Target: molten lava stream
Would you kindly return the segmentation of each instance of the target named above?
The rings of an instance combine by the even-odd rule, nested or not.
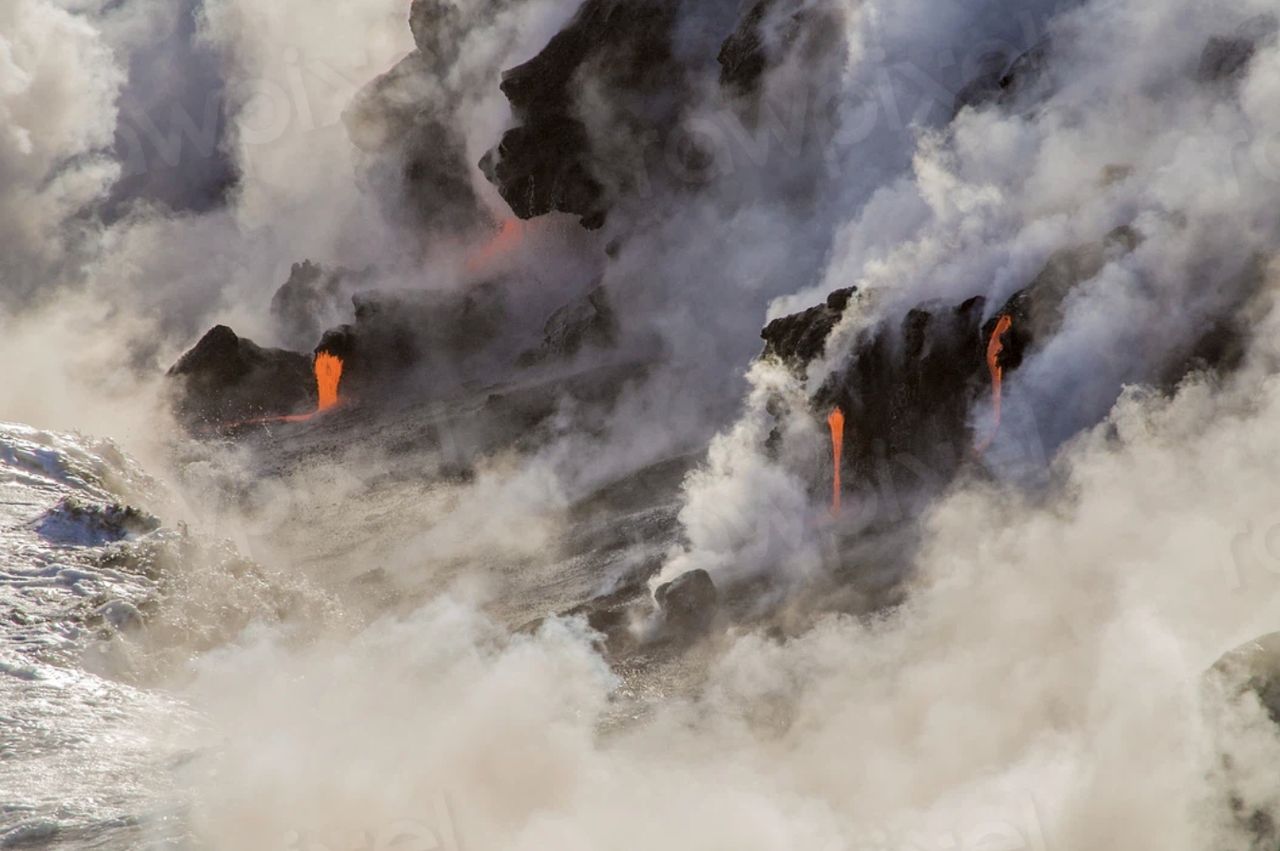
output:
[[[1001,419],[1002,393],[1002,367],[999,362],[999,357],[1003,350],[1003,335],[1012,327],[1012,317],[1003,313],[998,319],[987,346],[986,359],[991,376],[993,399],[993,427],[987,438],[975,447],[975,452],[982,453],[992,444],[999,430]]]
[[[317,413],[332,407],[338,403],[338,389],[343,369],[343,361],[336,355],[326,352],[316,353],[314,364],[314,371],[317,383],[318,399]]]
[[[827,420],[831,435],[833,463],[833,487],[831,511],[833,515],[839,514],[841,505],[841,466],[844,430],[845,419],[842,410],[837,406],[830,413]]]
[[[338,390],[343,369],[343,361],[339,356],[325,352],[315,354],[313,368],[316,380],[318,401],[316,410],[303,414],[283,415],[260,417],[223,424],[223,427],[235,428],[240,426],[280,422],[301,422],[309,420],[316,414],[336,406],[339,401]]]

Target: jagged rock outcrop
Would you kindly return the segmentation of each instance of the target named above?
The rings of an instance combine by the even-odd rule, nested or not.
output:
[[[142,535],[156,530],[160,525],[159,520],[145,511],[127,505],[98,503],[71,496],[62,499],[34,524],[35,531],[45,540],[61,545],[76,546],[94,546],[121,540],[132,535]]]
[[[832,18],[831,10],[799,0],[756,0],[746,6],[737,24],[721,46],[717,58],[720,69],[720,84],[727,94],[748,100],[759,94],[764,75],[794,53],[806,57],[806,65],[814,70],[837,41],[840,23]]]
[[[809,83],[827,72],[826,60],[840,53],[830,49],[841,37],[829,14],[795,0],[760,0],[744,9],[727,0],[690,4],[672,0],[586,0],[572,19],[533,59],[504,73],[501,87],[510,102],[517,123],[481,161],[480,168],[518,217],[528,218],[553,211],[575,214],[588,229],[602,224],[608,211],[635,190],[652,191],[652,181],[664,180],[682,192],[703,182],[714,158],[694,134],[686,133],[682,121],[697,89],[718,69],[721,88],[735,106],[752,105],[766,73],[793,52],[807,57]],[[749,124],[754,123],[754,108],[740,109]]]
[[[800,313],[774,319],[762,330],[761,335],[766,343],[764,355],[779,358],[794,368],[802,370],[805,365],[824,354],[826,340],[843,315],[848,304],[856,292],[856,287],[834,290],[823,303]]]
[[[738,25],[723,43],[717,57],[720,68],[720,84],[730,93],[741,96],[749,95],[755,91],[770,62],[764,31],[765,17],[779,0],[757,0],[747,8]]]
[[[654,598],[661,613],[664,629],[678,635],[695,634],[705,629],[715,616],[718,598],[717,590],[709,574],[705,570],[695,569],[659,586],[655,591]]]
[[[341,267],[329,269],[307,260],[292,265],[289,278],[275,293],[271,302],[270,311],[280,333],[281,339],[289,346],[300,349],[310,349],[320,337],[324,330],[339,321],[343,309],[350,301],[345,294],[369,277],[367,272],[358,273]]]
[[[619,330],[616,316],[609,302],[608,295],[603,286],[597,286],[581,299],[557,309],[548,319],[543,328],[543,338],[539,346],[523,353],[518,360],[519,365],[527,366],[553,359],[571,358],[585,347],[607,348],[615,344]]]
[[[498,145],[483,157],[480,167],[518,217],[529,218],[556,210],[580,216],[585,227],[600,226],[609,205],[606,186],[622,179],[592,141],[578,94],[581,81],[589,78],[600,102],[615,108],[610,116],[597,116],[623,133],[629,130],[639,138],[665,123],[674,123],[683,97],[683,72],[672,51],[672,33],[680,6],[675,0],[586,0],[572,19],[533,59],[503,73],[501,88],[520,124],[504,133]]]
[[[297,352],[262,347],[245,338],[238,337],[232,329],[219,324],[209,331],[171,367],[167,374],[172,385],[174,409],[180,419],[190,424],[215,424],[239,421],[254,417],[292,414],[311,408],[316,404],[316,391],[311,356]]]
[[[1015,372],[1038,342],[1049,340],[1062,323],[1065,297],[1076,284],[1095,276],[1109,259],[1132,250],[1138,238],[1129,228],[1119,228],[1099,243],[1064,249],[1051,256],[1039,274],[1002,304],[993,308],[984,297],[973,297],[957,304],[925,303],[912,308],[899,320],[885,320],[859,331],[844,366],[836,369],[817,391],[811,401],[815,415],[823,417],[838,405],[852,426],[846,430],[843,462],[844,480],[849,487],[874,486],[890,467],[907,469],[921,487],[943,486],[967,459],[974,457],[973,405],[990,396],[991,378],[986,355],[999,316],[1009,316],[1012,325],[1003,333],[997,363],[1006,375]],[[808,363],[824,353],[827,340],[857,292],[849,289],[834,292],[823,305],[771,322],[762,333],[766,341],[763,356],[777,358],[802,375]]]
[[[1229,35],[1217,35],[1210,38],[1201,53],[1196,75],[1198,82],[1210,84],[1233,80],[1243,76],[1258,48],[1264,42],[1274,38],[1278,27],[1275,15],[1261,15],[1247,21]]]
[[[354,322],[329,330],[323,335],[315,350],[337,354],[344,360],[343,383],[344,393],[362,397],[373,391],[391,390],[412,374],[421,374],[439,381],[443,376],[430,374],[433,363],[445,364],[451,373],[461,369],[466,358],[482,351],[500,337],[507,317],[506,295],[500,284],[491,282],[458,292],[366,291],[353,295]]]
[[[963,87],[956,95],[953,112],[958,113],[966,106],[975,108],[993,103],[1002,106],[1008,106],[1038,87],[1046,88],[1052,85],[1048,73],[1052,41],[1045,39],[1012,59],[1003,53],[992,53],[982,59],[978,75]]]
[[[358,162],[363,180],[372,185],[389,218],[417,230],[457,234],[482,226],[487,218],[471,184],[470,167],[457,115],[463,95],[447,84],[449,71],[457,58],[465,23],[462,7],[440,0],[413,0],[408,21],[418,48],[387,72],[366,86],[343,115],[348,134],[361,153]],[[466,8],[467,16],[489,15],[495,3],[483,0]]]

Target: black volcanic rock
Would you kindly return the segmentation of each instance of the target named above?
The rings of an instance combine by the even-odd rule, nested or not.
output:
[[[455,372],[464,368],[466,359],[481,353],[501,337],[507,316],[505,291],[498,283],[486,283],[457,292],[419,291],[363,291],[353,295],[354,322],[325,331],[315,351],[337,354],[344,360],[343,391],[359,398],[373,391],[390,391],[413,373],[438,380],[442,377],[434,367]]]
[[[755,0],[746,4],[733,30],[722,44],[716,58],[720,67],[719,80],[722,89],[734,102],[741,116],[754,125],[766,74],[792,57],[801,57],[807,74],[814,83],[830,74],[839,65],[832,59],[843,54],[836,48],[842,39],[843,23],[832,8],[797,0]]]
[[[1256,48],[1253,42],[1245,38],[1216,36],[1210,38],[1202,52],[1196,78],[1202,82],[1214,82],[1238,76],[1247,66],[1254,54]]]
[[[761,336],[766,342],[764,355],[777,357],[794,367],[801,367],[823,354],[827,337],[841,318],[856,288],[850,287],[833,291],[823,303],[800,313],[774,319],[762,330]]]
[[[682,96],[684,72],[672,53],[672,35],[680,5],[678,0],[586,0],[572,19],[533,59],[503,73],[501,86],[520,125],[505,132],[497,147],[482,157],[481,169],[518,216],[525,219],[555,210],[578,215],[586,227],[601,225],[609,204],[604,178],[614,167],[597,150],[579,111],[578,85],[587,78],[615,111],[616,132],[642,136],[645,129],[675,123]]]
[[[228,326],[218,325],[213,328],[172,366],[167,374],[173,386],[175,412],[188,424],[232,422],[254,417],[295,413],[314,406],[316,402],[316,390],[311,358],[305,354],[279,349],[264,348],[247,339],[238,337]]]
[[[613,345],[617,339],[618,329],[617,318],[610,304],[606,290],[601,286],[597,286],[581,299],[557,309],[544,325],[542,342],[538,347],[522,354],[519,360],[520,365],[530,365],[550,359],[571,357],[587,346],[605,348]]]
[[[361,90],[343,117],[349,135],[360,152],[358,163],[363,181],[371,185],[390,219],[412,229],[458,234],[483,226],[488,218],[471,186],[471,169],[457,115],[463,95],[448,83],[449,73],[456,61],[467,22],[459,6],[439,0],[413,0],[408,18],[417,49]],[[468,8],[467,14],[478,18],[490,14],[496,5],[492,0],[481,0]]]
[[[989,397],[991,380],[985,354],[1000,315],[1010,316],[1011,326],[1002,336],[998,362],[1006,376],[1016,371],[1029,351],[1039,342],[1053,337],[1062,322],[1064,300],[1075,285],[1096,275],[1109,258],[1133,249],[1138,237],[1129,228],[1117,228],[1102,242],[1062,250],[1051,256],[1036,277],[993,311],[983,297],[974,297],[957,304],[924,303],[912,308],[899,320],[886,320],[858,331],[849,359],[816,391],[811,401],[814,415],[823,417],[837,405],[854,427],[847,429],[843,462],[846,482],[852,487],[874,485],[890,466],[906,470],[924,487],[945,485],[971,454],[976,441],[970,423],[974,403]],[[776,356],[800,375],[811,360],[822,355],[828,338],[855,292],[851,289],[834,292],[827,303],[771,322],[762,333],[766,340],[764,356]]]
[[[720,68],[720,84],[735,95],[746,95],[755,91],[769,64],[763,29],[766,16],[778,0],[755,0],[747,9],[736,28],[723,43],[717,58]]]
[[[996,318],[984,322],[986,301],[978,296],[954,306],[931,304],[914,307],[897,323],[884,323],[864,331],[857,340],[855,356],[819,390],[813,401],[822,415],[837,405],[855,427],[847,429],[844,458],[850,481],[871,480],[888,459],[905,460],[929,479],[946,480],[953,474],[973,441],[968,423],[971,404],[988,385],[985,351]]]
[[[284,342],[290,346],[304,348],[312,346],[324,330],[337,320],[348,299],[343,294],[367,278],[367,273],[357,273],[341,267],[329,269],[310,261],[292,264],[289,279],[275,292],[270,305],[270,311]]]
[[[498,146],[483,157],[479,166],[486,178],[495,185],[516,216],[524,220],[555,211],[579,215],[584,225],[591,227],[603,222],[603,187],[592,174],[590,144],[585,126],[579,120],[563,115],[545,115],[504,133]]]
[[[1196,76],[1201,83],[1217,83],[1238,78],[1243,75],[1261,43],[1274,37],[1278,24],[1275,15],[1261,15],[1244,22],[1232,35],[1219,35],[1209,38],[1201,54]]]
[[[717,591],[711,577],[705,570],[697,569],[683,574],[655,589],[654,598],[662,614],[664,627],[679,633],[695,633],[705,628],[715,615],[718,598]]]
[[[1010,61],[1006,55],[1001,53],[990,54],[983,59],[978,75],[962,88],[956,95],[953,112],[957,113],[966,106],[976,108],[991,103],[1007,106],[1037,86],[1051,84],[1047,74],[1052,43],[1046,38]]]

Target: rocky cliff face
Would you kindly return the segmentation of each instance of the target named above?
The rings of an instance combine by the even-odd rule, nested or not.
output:
[[[191,424],[216,424],[243,420],[255,417],[293,414],[316,406],[316,391],[310,356],[301,353],[261,347],[250,340],[238,337],[231,328],[220,324],[207,332],[201,340],[172,366],[168,373],[174,393],[174,408],[180,418]]]
[[[656,163],[675,159],[681,173],[698,173],[708,155],[692,137],[681,136],[681,123],[695,102],[717,86],[725,102],[734,103],[749,126],[755,121],[753,104],[766,70],[796,51],[816,58],[832,45],[837,27],[795,0],[763,0],[740,9],[722,0],[693,5],[673,0],[586,0],[573,18],[534,59],[504,72],[501,85],[517,122],[483,158],[479,167],[519,218],[529,218],[553,211],[575,214],[588,229],[601,225],[610,208],[637,191],[652,192],[650,181],[663,179]]]
[[[979,406],[992,404],[992,378],[987,356],[1000,317],[1009,317],[1009,327],[1000,334],[995,363],[1007,382],[1031,356],[1055,337],[1062,325],[1070,296],[1078,285],[1095,277],[1107,263],[1135,250],[1141,239],[1131,228],[1118,228],[1103,240],[1056,252],[1030,281],[1002,303],[993,305],[979,295],[955,304],[926,303],[858,330],[847,354],[809,399],[813,416],[823,418],[838,405],[846,415],[843,479],[849,489],[879,487],[883,476],[909,474],[911,488],[937,489],[946,485],[963,466],[981,461],[979,448],[986,436],[975,428]],[[801,376],[824,355],[831,335],[859,294],[852,289],[835,290],[824,304],[773,321],[761,332],[766,344],[762,357],[778,359]],[[1158,386],[1173,386],[1192,369],[1231,369],[1239,359],[1238,335],[1227,325],[1206,328],[1203,338],[1188,350],[1175,352],[1147,378]]]
[[[360,151],[358,162],[362,178],[380,201],[389,219],[411,228],[461,235],[483,225],[488,218],[473,190],[459,116],[462,92],[445,82],[458,57],[462,36],[469,19],[491,15],[498,4],[490,0],[468,5],[466,15],[455,5],[439,0],[413,0],[408,17],[417,48],[386,73],[365,87],[343,115],[349,136]]]

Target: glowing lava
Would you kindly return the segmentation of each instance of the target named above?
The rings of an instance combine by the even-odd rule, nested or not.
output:
[[[525,221],[513,217],[504,220],[497,231],[490,240],[467,257],[466,268],[469,273],[486,272],[493,266],[515,250],[523,243],[526,233],[527,225]]]
[[[318,400],[317,412],[333,407],[338,401],[338,390],[343,368],[343,361],[336,355],[325,352],[316,353],[314,364],[314,370],[317,384]]]
[[[836,406],[829,415],[827,420],[831,435],[833,462],[833,489],[831,510],[833,514],[839,514],[841,503],[841,465],[845,419],[842,410]]]
[[[318,402],[316,410],[301,414],[267,416],[223,424],[223,427],[236,428],[242,426],[278,422],[302,422],[310,419],[317,414],[336,406],[339,400],[338,391],[343,369],[343,361],[339,356],[325,352],[315,354],[313,365],[314,373],[316,378]]]
[[[1006,314],[1001,314],[998,319],[987,346],[986,359],[991,376],[993,399],[993,425],[990,434],[975,450],[980,453],[986,450],[994,440],[1000,426],[1002,398],[1002,367],[999,362],[999,357],[1003,350],[1003,335],[1012,327],[1012,318]]]

